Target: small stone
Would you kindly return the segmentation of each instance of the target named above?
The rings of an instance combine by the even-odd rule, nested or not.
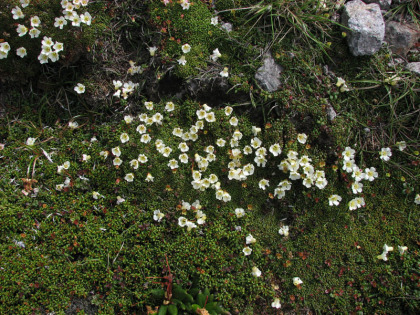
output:
[[[393,53],[402,55],[406,55],[410,48],[414,46],[420,37],[420,29],[414,24],[403,24],[393,21],[389,21],[391,22],[386,23],[386,30],[385,41],[389,44],[390,48]]]
[[[280,79],[280,75],[283,69],[281,66],[276,63],[270,52],[269,52],[264,55],[264,64],[257,71],[255,75],[256,79],[263,89],[269,92],[274,92],[280,87],[281,83]]]
[[[417,74],[418,75],[420,75],[420,62],[411,62],[406,65],[406,69]]]
[[[350,29],[347,39],[350,51],[355,56],[373,55],[381,48],[385,34],[385,24],[378,4],[366,4],[359,0],[355,0],[348,2],[344,7],[342,19],[342,24]]]
[[[337,115],[337,114],[334,109],[331,105],[327,105],[326,110],[327,117],[330,122],[333,122],[335,119]]]

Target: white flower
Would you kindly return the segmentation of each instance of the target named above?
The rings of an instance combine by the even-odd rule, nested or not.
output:
[[[269,187],[269,180],[263,179],[262,178],[259,182],[259,188],[263,190],[265,190],[268,185]]]
[[[172,169],[176,169],[180,166],[178,166],[178,163],[175,159],[171,159],[168,164],[168,166]]]
[[[250,144],[252,148],[256,149],[260,147],[262,143],[262,142],[259,138],[255,137],[252,140],[251,138],[251,142]]]
[[[394,248],[390,246],[389,246],[386,244],[384,244],[383,249],[383,251],[387,253],[394,250]]]
[[[189,51],[190,53],[191,47],[189,44],[183,44],[185,45],[181,45],[183,46],[181,47],[184,54],[188,53]]]
[[[124,179],[128,182],[133,182],[134,178],[134,174],[133,173],[130,173],[126,174]]]
[[[358,205],[356,197],[355,199],[353,199],[348,203],[349,209],[350,210],[354,210],[358,208]]]
[[[5,53],[7,56],[7,54],[10,50],[11,48],[8,42],[3,42],[1,43],[0,44],[0,52]]]
[[[261,275],[261,270],[259,270],[255,265],[252,269],[252,275],[255,277],[260,277]]]
[[[83,84],[79,83],[75,86],[74,91],[75,91],[79,94],[81,94],[85,92],[85,86]]]
[[[377,259],[381,260],[386,261],[388,260],[387,256],[387,252],[384,251],[382,254],[377,256]]]
[[[245,212],[243,208],[237,208],[236,207],[235,212],[237,218],[243,218],[241,217],[245,216]]]
[[[54,51],[52,51],[48,54],[48,58],[53,62],[56,62],[59,58],[59,56],[58,52]]]
[[[120,136],[120,141],[123,143],[125,143],[129,141],[129,135],[126,133],[122,133]]]
[[[373,167],[369,168],[366,168],[365,171],[365,179],[371,181],[372,181],[376,178],[378,177],[378,173],[377,173],[375,168]]]
[[[57,184],[56,186],[56,190],[59,191],[63,190],[64,189],[64,185],[62,184]]]
[[[180,57],[181,58],[177,60],[178,63],[184,66],[185,64],[186,66],[187,61],[188,60],[186,60],[184,55],[183,55]]]
[[[224,139],[220,138],[216,140],[216,145],[219,147],[224,147],[226,143],[226,141]]]
[[[190,221],[189,220],[186,224],[187,228],[187,231],[192,231],[190,230],[197,227],[197,226],[196,224]]]
[[[89,161],[91,158],[91,156],[90,155],[82,154],[82,161],[85,162]]]
[[[256,240],[250,233],[246,238],[246,242],[247,246],[248,244],[252,244],[256,242]]]
[[[183,153],[179,155],[179,159],[181,163],[187,164],[188,162],[188,155],[185,153]]]
[[[391,149],[388,147],[386,148],[382,148],[380,152],[379,151],[380,156],[380,160],[381,159],[385,161],[388,161],[392,155]]]
[[[286,238],[289,234],[289,226],[284,226],[279,229],[279,234],[285,236]]]
[[[347,172],[352,172],[354,167],[356,166],[354,162],[354,160],[344,160],[343,163],[343,165],[342,169]]]
[[[153,110],[153,102],[149,101],[145,101],[144,104],[146,108],[146,109],[151,110]]]
[[[269,149],[269,150],[272,154],[274,156],[278,156],[282,151],[280,145],[278,143],[274,143],[276,144],[271,145]]]
[[[355,198],[357,204],[357,208],[359,208],[365,206],[365,202],[363,197],[359,197]]]
[[[293,280],[293,284],[296,286],[298,286],[304,282],[298,277],[294,277]]]
[[[99,192],[93,191],[92,194],[93,199],[97,200],[99,197],[103,197]]]
[[[121,204],[121,203],[125,202],[125,199],[120,196],[117,196],[117,204]]]
[[[68,170],[70,167],[70,163],[71,162],[67,161],[65,162],[64,162],[62,166],[63,166],[64,169]]]
[[[137,170],[135,169],[138,169],[139,165],[139,161],[136,159],[134,159],[130,161],[130,165],[133,169]]]
[[[403,255],[405,251],[409,250],[408,249],[408,247],[406,246],[399,246],[398,244],[398,250],[401,256],[402,255]]]
[[[164,216],[164,214],[159,211],[161,210],[155,210],[154,212],[153,219],[158,222],[160,222]]]
[[[170,112],[174,110],[175,108],[175,106],[173,102],[167,102],[165,106],[165,110],[168,112]]]
[[[30,0],[20,0],[20,1],[22,8],[23,8],[27,7],[30,3]]]
[[[121,155],[121,151],[119,147],[119,146],[112,148],[111,151],[113,155],[119,157]]]
[[[214,16],[216,17],[212,17],[211,20],[211,25],[212,25],[216,26],[218,23],[218,16]]]
[[[62,29],[63,29],[64,26],[67,25],[67,20],[62,16],[60,17],[55,17],[55,21],[54,26],[59,28]]]
[[[25,15],[23,13],[20,7],[16,6],[16,7],[12,9],[11,13],[13,14],[13,19],[17,20],[18,19],[24,18]]]
[[[246,246],[243,250],[244,255],[246,256],[251,255],[252,251],[252,249],[250,247]]]
[[[107,151],[101,151],[99,154],[100,156],[104,158],[104,161],[108,156],[109,152]]]
[[[33,16],[30,20],[31,26],[33,27],[37,27],[39,26],[41,22],[38,16]]]
[[[35,144],[36,138],[33,138],[29,137],[26,141],[26,145],[31,146],[33,146]]]
[[[188,143],[182,142],[178,145],[178,147],[181,152],[185,152],[189,151],[189,148],[187,144]]]
[[[16,30],[17,32],[19,37],[21,37],[25,35],[28,31],[28,28],[26,26],[19,24]]]
[[[280,298],[279,300],[279,298],[275,298],[271,305],[273,308],[277,308],[277,309],[281,308]]]
[[[331,195],[328,200],[329,200],[329,205],[331,206],[336,205],[334,206],[338,206],[341,200],[342,200],[341,196],[334,194],[335,195]]]
[[[154,46],[152,47],[150,47],[148,48],[150,56],[152,56],[152,58],[155,54],[158,48]]]
[[[225,68],[220,72],[220,76],[223,77],[228,77],[229,75],[228,69],[227,67],[223,67]]]
[[[235,126],[239,125],[238,124],[238,119],[234,116],[232,117],[231,117],[229,121],[230,125]]]
[[[407,146],[405,141],[400,141],[396,143],[396,144],[401,152],[402,151],[407,147]]]
[[[113,163],[114,166],[118,166],[122,164],[122,160],[117,156],[118,157],[114,158]]]
[[[145,180],[147,182],[153,182],[154,181],[154,177],[149,173],[148,173]]]
[[[357,182],[357,181],[353,183],[351,187],[352,187],[352,190],[353,194],[361,193],[363,188],[363,184],[359,182]]]
[[[414,201],[415,204],[419,205],[420,203],[420,194],[416,194]]]
[[[181,0],[181,3],[180,3],[183,9],[184,10],[188,10],[190,6],[190,4],[188,0]]]
[[[214,51],[213,49],[213,52],[211,56],[211,58],[214,62],[218,61],[216,60],[222,56],[217,47]]]
[[[307,135],[303,133],[299,133],[297,137],[298,142],[302,143],[300,144],[305,144],[307,139]]]
[[[182,216],[178,218],[178,224],[181,228],[182,227],[186,226],[188,221],[185,217]]]
[[[254,126],[252,126],[252,132],[254,136],[257,136],[258,133],[261,132],[261,128]]]
[[[72,25],[75,26],[80,26],[80,24],[82,21],[79,15],[77,14],[73,14],[72,19],[71,17]]]
[[[165,146],[162,151],[162,155],[165,157],[169,157],[169,156],[172,151],[173,150],[169,147]]]
[[[147,162],[148,160],[147,156],[146,156],[143,154],[139,154],[138,159],[139,162],[143,164]]]
[[[344,151],[342,153],[343,158],[347,161],[352,160],[354,159],[355,151],[355,150],[349,147],[346,147]]]
[[[140,141],[143,143],[149,143],[151,140],[151,138],[149,134],[143,134],[141,137]]]
[[[89,12],[85,12],[85,13],[80,15],[81,22],[85,23],[87,25],[91,25],[91,22],[92,18]]]
[[[125,124],[129,124],[133,121],[133,117],[130,115],[126,115],[125,117],[124,115],[124,121],[127,123]]]

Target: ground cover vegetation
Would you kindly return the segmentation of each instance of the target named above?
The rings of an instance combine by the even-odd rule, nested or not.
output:
[[[189,313],[214,314],[341,313],[416,314],[419,308],[419,130],[419,79],[398,64],[386,46],[372,57],[352,57],[345,43],[346,30],[339,25],[340,1],[186,1],[18,1],[6,0],[0,4],[1,29],[0,38],[0,122],[0,309],[3,314],[176,314]],[[282,86],[276,92],[266,92],[253,77],[268,51],[282,67]],[[389,14],[410,16],[416,22],[417,0],[394,7]],[[411,51],[405,58],[416,62],[420,54]]]

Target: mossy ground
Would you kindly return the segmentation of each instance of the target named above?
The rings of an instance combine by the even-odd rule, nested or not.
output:
[[[415,314],[419,308],[419,206],[412,201],[419,190],[418,79],[393,62],[393,57],[386,48],[371,57],[355,58],[349,54],[340,27],[314,17],[319,10],[306,0],[307,10],[298,9],[289,1],[234,1],[217,1],[220,21],[234,24],[231,34],[209,23],[214,14],[211,1],[197,1],[186,11],[174,0],[166,7],[159,1],[150,1],[138,6],[136,1],[118,1],[105,7],[96,3],[97,25],[82,35],[79,61],[74,64],[40,68],[44,76],[27,87],[4,89],[1,96],[0,155],[0,232],[0,312],[21,314],[75,311],[88,312],[86,305],[101,314],[146,313],[146,305],[155,306],[162,302],[152,298],[151,290],[160,287],[158,278],[167,274],[165,255],[177,283],[188,289],[196,282],[201,289],[209,288],[228,311],[240,314],[274,314],[281,311],[270,307],[274,297],[280,298],[283,312],[309,310],[319,313],[360,313]],[[205,124],[197,142],[190,142],[190,162],[174,171],[167,166],[168,160],[156,151],[153,141],[161,139],[174,150],[170,158],[177,156],[179,139],[172,134],[174,126],[188,130],[196,120],[196,110],[204,107],[189,96],[182,85],[171,95],[162,96],[154,89],[167,76],[177,76],[184,86],[189,79],[215,78],[225,66],[229,67],[229,82],[233,91],[250,96],[246,103],[231,104],[239,121],[239,127],[230,126],[223,109],[215,108],[217,122]],[[260,137],[266,148],[277,142],[283,147],[282,157],[269,159],[265,168],[260,168],[244,182],[227,180],[230,147],[216,148],[217,161],[210,163],[207,173],[215,173],[233,198],[228,204],[216,199],[213,190],[198,191],[191,188],[191,170],[195,168],[194,153],[205,154],[203,148],[221,137],[228,141],[237,127],[243,134],[241,147],[252,139],[252,124],[262,128]],[[328,186],[324,189],[306,188],[298,180],[280,201],[272,195],[275,184],[289,177],[276,166],[289,150],[310,156],[315,169],[325,170]],[[375,166],[380,176],[373,182],[364,181],[364,207],[349,212],[347,202],[356,196],[351,191],[352,178],[342,170],[342,152],[347,145],[356,149],[356,163],[362,168]],[[156,99],[154,111],[164,113],[165,101],[175,101],[176,111],[164,114],[163,126],[148,126],[153,142],[144,145],[135,129],[139,121],[127,124],[121,119],[128,114],[136,116],[145,111],[143,102]],[[263,91],[253,77],[268,46],[275,60],[283,66],[281,90],[273,93]],[[182,201],[192,202],[199,199],[207,216],[206,224],[189,232],[177,225]],[[112,80],[140,81],[141,87],[126,100],[111,97],[114,92]],[[105,161],[98,153],[120,145],[124,163],[118,168],[113,165],[111,155]],[[290,12],[306,23],[317,41],[299,33],[299,26],[290,21]],[[242,255],[246,236],[250,233],[257,239],[250,256]],[[184,68],[177,63],[184,42],[192,45]],[[134,171],[128,163],[144,152],[150,160]],[[127,74],[128,60],[135,60],[144,71],[134,77]],[[378,153],[381,147],[391,147],[393,154],[389,162],[380,161]],[[385,243],[395,248],[386,261],[376,259]],[[342,195],[344,201],[337,207],[327,205],[330,194]],[[72,87],[81,81],[88,87],[85,94],[76,96]],[[336,85],[337,77],[343,77],[351,90],[342,93]],[[270,180],[270,190],[261,190],[257,184],[262,177]],[[159,209],[166,215],[161,223],[153,220],[153,211]],[[217,62],[211,62],[210,55],[216,47],[223,55]],[[282,225],[290,225],[290,236],[284,237],[277,232]],[[57,166],[70,160],[70,169],[57,175]],[[308,134],[307,146],[296,141],[297,133]],[[327,2],[327,10],[321,12],[334,16],[336,3]],[[70,185],[61,192],[55,188],[69,177]],[[235,208],[245,208],[246,216],[240,219],[235,216]],[[262,277],[256,278],[251,275],[253,265],[262,270]],[[130,142],[121,145],[121,132],[129,133]],[[406,140],[407,150],[399,151],[396,141]],[[158,46],[156,57],[149,56],[147,47]],[[338,115],[334,121],[326,115],[331,106]],[[293,286],[292,277],[299,277],[304,281],[300,287]],[[397,245],[407,245],[408,251],[402,255],[398,254]],[[74,130],[68,127],[68,120],[76,120],[80,126]],[[134,172],[133,184],[123,179],[128,172]],[[242,164],[253,163],[253,157],[243,155]],[[61,40],[70,43],[76,33],[69,33]],[[149,171],[155,178],[152,183],[143,181]],[[37,138],[34,146],[25,145],[28,137]],[[386,80],[394,76],[402,78],[395,84]],[[98,191],[104,198],[93,199],[93,191]],[[45,14],[55,8],[45,3]],[[117,196],[123,196],[127,201],[117,204]],[[83,153],[92,156],[86,163],[82,159]],[[5,60],[9,66],[19,59]]]

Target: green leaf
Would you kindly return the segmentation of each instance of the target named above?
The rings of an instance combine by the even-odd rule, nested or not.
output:
[[[217,302],[209,302],[211,303],[207,303],[205,309],[206,307],[206,310],[210,312],[213,311],[217,313],[221,313],[222,311],[221,307],[219,306]]]
[[[158,315],[166,315],[168,310],[168,306],[167,305],[163,305],[159,307]]]
[[[172,291],[173,295],[173,297],[182,301],[185,303],[191,303],[193,302],[193,298],[189,293],[188,295],[187,291],[178,286],[174,286]]]
[[[199,294],[198,294],[197,298],[197,302],[200,306],[202,308],[204,307],[206,300],[206,298],[207,296],[201,293]]]
[[[160,299],[164,299],[165,291],[162,289],[155,289],[151,290],[151,293],[154,298]]]
[[[170,306],[169,304],[168,310],[169,314],[172,315],[178,315],[178,307],[177,309],[176,305],[172,304]]]
[[[171,301],[174,305],[178,305],[182,310],[185,310],[186,308],[185,304],[181,301],[177,299],[173,298],[172,297]]]

